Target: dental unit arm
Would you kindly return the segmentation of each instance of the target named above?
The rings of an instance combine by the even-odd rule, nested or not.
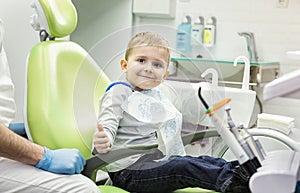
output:
[[[253,138],[253,136],[242,125],[236,126],[232,120],[230,114],[230,108],[226,107],[228,128],[215,112],[217,110],[230,102],[231,99],[226,99],[218,103],[212,107],[209,107],[201,94],[201,87],[199,87],[198,94],[199,98],[205,107],[206,109],[206,114],[208,114],[215,126],[217,131],[229,148],[233,153],[244,170],[249,174],[250,178],[249,185],[252,193],[284,193],[295,192],[296,182],[300,180],[300,152],[288,150],[278,150],[265,154],[258,140]]]

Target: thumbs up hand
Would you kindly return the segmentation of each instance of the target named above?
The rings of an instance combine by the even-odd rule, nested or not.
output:
[[[103,128],[103,126],[100,122],[98,125],[98,132],[95,133],[93,138],[94,146],[98,153],[107,153],[110,149],[110,144],[109,139],[106,133]]]

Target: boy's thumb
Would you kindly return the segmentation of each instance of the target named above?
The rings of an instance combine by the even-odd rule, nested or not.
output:
[[[98,130],[99,132],[104,131],[103,126],[100,122],[98,125]]]

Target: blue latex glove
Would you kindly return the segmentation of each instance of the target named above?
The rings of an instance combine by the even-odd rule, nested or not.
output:
[[[51,150],[45,147],[44,148],[45,153],[43,157],[35,166],[36,168],[43,169],[43,170],[55,173],[64,174],[79,174],[83,170],[84,166],[86,163],[86,161],[81,154],[77,149],[65,149]]]

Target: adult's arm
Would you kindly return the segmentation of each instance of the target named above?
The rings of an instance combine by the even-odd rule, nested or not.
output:
[[[0,122],[0,134],[1,138],[0,143],[0,156],[15,160],[27,164],[35,166],[37,168],[47,171],[55,173],[64,174],[70,174],[81,173],[86,163],[86,161],[81,154],[78,149],[72,149],[62,148],[64,149],[51,150],[47,148],[34,143],[18,135],[11,131],[5,126]]]
[[[0,124],[0,134],[1,138],[0,143],[0,157],[4,157],[18,161],[28,164],[32,165],[36,165],[42,158],[44,155],[44,149],[43,147],[32,142],[16,134],[9,129],[1,123]]]

